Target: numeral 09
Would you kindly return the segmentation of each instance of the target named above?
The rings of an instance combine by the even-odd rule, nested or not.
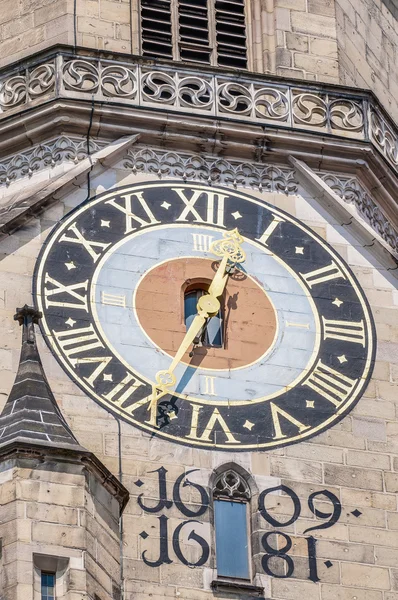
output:
[[[297,495],[293,490],[286,486],[282,485],[267,489],[262,491],[259,497],[259,512],[266,521],[274,527],[284,527],[293,524],[299,517],[301,513],[301,503]],[[308,497],[308,506],[310,510],[316,518],[328,520],[326,522],[316,525],[305,530],[304,533],[318,529],[325,529],[334,525],[340,519],[342,507],[339,499],[332,493],[326,489],[314,492]],[[265,505],[265,500],[268,494],[279,491],[282,491],[291,498],[293,505],[293,513],[291,518],[283,522],[270,515]],[[323,512],[316,508],[314,502],[318,499],[323,502],[327,501],[331,503],[333,508],[331,512]]]

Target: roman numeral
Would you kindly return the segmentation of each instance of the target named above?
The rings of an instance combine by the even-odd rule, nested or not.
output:
[[[124,206],[119,204],[113,199],[106,201],[105,204],[110,204],[125,215],[125,234],[129,233],[136,230],[138,223],[141,227],[145,227],[159,223],[161,223],[154,216],[143,196],[143,192],[135,192],[137,193],[123,195],[121,198],[124,202]],[[132,207],[133,199],[135,199],[143,210],[148,220],[146,220],[134,213]]]
[[[271,235],[279,224],[280,223],[285,221],[280,217],[275,216],[273,220],[268,226],[260,238],[256,238],[256,242],[257,241],[265,246],[267,246],[268,239],[269,239]]]
[[[324,364],[319,360],[315,368],[307,380],[303,384],[313,389],[323,397],[338,407],[346,400],[354,388],[358,381],[358,379],[352,379],[342,374],[330,367]]]
[[[305,425],[296,419],[291,415],[279,407],[275,403],[271,402],[270,403],[271,414],[273,422],[275,434],[273,439],[281,439],[287,437],[287,435],[283,434],[281,426],[280,417],[282,417],[298,428],[299,433],[300,433],[310,428],[310,426]]]
[[[198,428],[200,416],[200,413],[203,407],[199,405],[192,405],[192,410],[191,427],[189,435],[185,437],[196,440],[217,442],[215,434],[212,437],[213,429],[217,423],[220,425],[225,435],[227,444],[240,443],[233,435],[224,419],[217,408],[215,408],[209,420],[205,426],[203,432],[199,437],[198,432]]]
[[[126,299],[124,295],[116,295],[107,293],[103,291],[101,293],[101,303],[104,305],[109,305],[113,306],[126,307]]]
[[[193,216],[193,222],[200,223],[204,223],[225,227],[224,222],[224,210],[225,200],[228,196],[209,191],[201,190],[194,190],[190,199],[186,197],[184,188],[173,188],[183,202],[185,206],[179,217],[175,221],[188,221],[187,217],[191,215]],[[203,219],[195,206],[203,195],[206,199],[206,215]]]
[[[103,372],[111,361],[113,357],[109,356],[103,357],[92,357],[74,358],[69,360],[73,366],[84,364],[99,364],[94,370],[89,377],[83,377],[83,379],[87,381],[90,386],[94,387],[95,382],[97,379]]]
[[[67,242],[82,245],[87,251],[95,263],[102,254],[97,252],[93,248],[104,250],[112,244],[108,243],[103,243],[95,241],[87,240],[77,228],[74,222],[69,228],[68,226],[68,231],[71,231],[75,237],[71,237],[66,234],[63,234],[60,239],[60,242]]]
[[[204,392],[206,395],[210,395],[214,396],[216,395],[215,388],[215,380],[216,378],[212,376],[203,376],[205,381],[205,388]]]
[[[210,248],[210,246],[213,240],[213,236],[211,236],[203,234],[192,234],[193,238],[193,249],[194,251],[205,252],[209,252]]]
[[[53,334],[59,346],[69,361],[73,364],[73,359],[70,358],[77,354],[83,353],[96,348],[104,348],[103,344],[99,339],[91,323],[88,327],[86,327],[75,329],[70,329],[57,332],[53,330]]]
[[[134,377],[134,376],[126,372],[126,377],[120,382],[109,392],[103,397],[107,400],[111,401],[117,406],[121,407],[124,402],[140,387],[145,384]],[[133,407],[138,409],[138,403]],[[142,404],[145,402],[141,402],[141,406]],[[131,413],[131,407],[130,410]]]
[[[341,278],[345,279],[345,276],[336,263],[333,260],[329,265],[305,274],[299,273],[311,289],[315,285],[329,281],[335,279]]]
[[[340,340],[356,343],[365,347],[365,334],[364,321],[357,322],[334,320],[327,320],[322,315],[323,327],[323,333],[324,339],[330,338]]]
[[[83,309],[88,313],[87,294],[78,293],[77,290],[87,292],[88,280],[82,282],[69,285],[65,285],[59,282],[55,279],[51,277],[46,272],[45,279],[45,285],[50,284],[55,287],[51,289],[46,287],[44,288],[45,304],[46,308],[53,306],[57,306],[65,308]],[[79,302],[54,301],[47,299],[57,294],[67,294]]]

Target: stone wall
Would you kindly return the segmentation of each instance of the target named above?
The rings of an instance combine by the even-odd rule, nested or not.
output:
[[[40,600],[40,570],[56,572],[56,592],[58,600],[94,600],[96,594],[103,600],[113,600],[120,589],[119,533],[118,528],[119,505],[83,466],[64,457],[59,462],[59,456],[53,455],[40,459],[28,457],[3,461],[0,477],[0,537],[2,549],[0,563],[0,598],[6,600]]]
[[[68,44],[73,45],[74,41],[73,12],[73,0],[23,0],[19,3],[12,0],[0,0],[0,67],[20,59],[33,53],[56,44]]]
[[[275,47],[275,59],[269,61],[269,67],[265,66],[265,72],[274,73],[281,76],[335,83],[339,83],[339,67],[337,57],[337,48],[334,0],[275,0],[271,15],[268,13],[268,19],[272,19],[274,25]]]
[[[396,68],[398,36],[397,22],[387,4],[376,0],[270,0],[266,2],[251,0],[247,9],[249,69],[260,73],[332,83],[341,83],[356,87],[372,89],[394,118],[398,118],[398,77]],[[27,56],[34,52],[59,43],[137,55],[140,51],[139,32],[139,10],[137,1],[90,0],[63,0],[24,0],[18,3],[8,0],[0,0],[0,67]]]
[[[341,83],[352,86],[372,89],[380,101],[396,121],[398,118],[398,73],[397,69],[398,35],[398,22],[388,7],[388,3],[382,3],[376,0],[336,0],[337,42],[338,40],[340,79]]]
[[[250,192],[301,219],[329,242],[352,267],[370,302],[377,328],[378,352],[374,376],[363,397],[349,415],[328,431],[306,442],[269,452],[229,453],[195,449],[159,440],[123,422],[118,426],[117,420],[84,394],[66,375],[41,340],[41,354],[48,379],[62,410],[79,442],[95,453],[114,474],[118,475],[120,454],[123,482],[132,495],[123,517],[123,540],[125,600],[162,600],[172,598],[187,600],[205,600],[213,597],[210,584],[215,575],[214,544],[212,540],[212,510],[208,510],[193,523],[185,524],[180,536],[180,549],[185,560],[192,563],[199,561],[202,551],[197,539],[188,536],[192,530],[206,541],[211,549],[209,560],[202,566],[193,568],[183,562],[173,547],[173,535],[178,527],[190,519],[175,502],[174,488],[179,477],[193,469],[198,470],[187,477],[191,481],[208,489],[213,470],[223,464],[234,462],[250,474],[258,492],[284,484],[297,495],[301,504],[300,517],[288,526],[282,525],[292,518],[292,501],[287,492],[274,492],[267,496],[267,509],[281,525],[274,528],[262,518],[253,503],[253,551],[260,566],[264,551],[260,543],[266,533],[277,530],[291,537],[292,547],[288,554],[294,560],[295,570],[290,578],[270,577],[260,569],[256,581],[265,588],[265,598],[295,600],[303,596],[313,600],[398,600],[397,498],[398,488],[398,326],[398,295],[395,283],[368,252],[350,238],[342,227],[317,206],[317,202],[303,191],[297,195]],[[35,259],[52,226],[88,195],[83,186],[0,243],[0,357],[3,368],[0,384],[2,404],[9,393],[18,363],[21,331],[12,319],[16,306],[30,302],[33,270]],[[337,497],[343,506],[340,518],[332,527],[304,533],[309,528],[320,524],[308,505],[311,494],[325,490]],[[135,177],[121,166],[92,181],[92,193],[114,185],[122,185],[153,177]],[[319,583],[309,581],[308,541],[311,534],[317,541]],[[182,501],[188,509],[195,512],[200,504],[198,489],[187,486],[181,488]],[[172,505],[154,510],[159,501],[159,471],[165,470],[167,497]],[[324,514],[331,514],[334,509],[326,496],[316,507]],[[281,575],[286,559],[274,559],[270,562],[273,573]],[[110,549],[98,538],[102,551]]]

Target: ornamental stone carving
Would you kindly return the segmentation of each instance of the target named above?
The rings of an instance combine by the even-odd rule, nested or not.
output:
[[[4,185],[8,186],[13,182],[22,177],[27,176],[31,176],[36,172],[49,167],[53,167],[64,162],[73,162],[76,164],[88,156],[86,139],[62,136],[28,150],[4,159],[0,163],[0,185]],[[90,155],[107,144],[104,142],[98,142],[90,141]]]
[[[384,214],[374,201],[369,193],[358,181],[355,177],[330,174],[321,174],[322,178],[328,186],[332,189],[346,202],[354,205],[362,217],[384,240],[396,253],[398,250],[398,233],[392,226]]]
[[[241,73],[233,75],[196,68],[194,72],[187,67],[162,65],[153,69],[134,60],[100,59],[90,56],[75,57],[66,52],[58,52],[54,60],[39,57],[27,68],[9,71],[4,69],[0,77],[0,118],[15,107],[29,106],[32,102],[50,94],[58,98],[89,97],[94,100],[122,103],[135,107],[155,106],[160,111],[178,111],[190,115],[214,116],[218,118],[240,120],[260,125],[271,125],[289,129],[303,130],[341,136],[347,139],[370,141],[398,172],[398,131],[383,113],[376,100],[365,91],[353,94],[344,89],[331,92],[310,83],[291,84],[267,81],[266,77]]]
[[[186,181],[191,180],[201,181],[210,184],[217,184],[236,187],[245,187],[268,191],[278,191],[286,193],[293,193],[297,191],[297,183],[294,177],[294,170],[287,167],[240,161],[186,153],[157,150],[146,148],[136,148],[129,151],[127,157],[123,162],[124,167],[135,173],[140,172],[145,172],[153,174],[160,178],[177,177]]]
[[[19,74],[4,78],[0,78],[0,113],[6,110],[36,99],[49,93],[55,90],[55,63],[45,63],[30,69],[26,69]]]
[[[238,498],[250,500],[251,495],[249,486],[245,479],[238,474],[235,470],[229,469],[218,476],[215,481],[213,488],[213,496],[216,497]]]

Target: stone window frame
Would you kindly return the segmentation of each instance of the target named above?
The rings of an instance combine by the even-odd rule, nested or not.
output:
[[[264,589],[256,583],[259,581],[258,576],[261,572],[259,567],[261,566],[258,559],[259,551],[260,537],[258,525],[258,504],[259,490],[254,479],[249,472],[235,462],[229,462],[221,465],[215,469],[211,476],[209,484],[210,492],[210,506],[211,510],[210,517],[211,528],[212,532],[211,537],[211,554],[210,565],[213,571],[213,580],[210,586],[217,592],[236,593],[261,595]],[[249,559],[250,579],[246,581],[238,578],[219,577],[217,573],[216,562],[216,558],[214,504],[214,499],[220,497],[221,490],[216,490],[217,483],[224,473],[228,473],[230,471],[234,472],[244,483],[246,490],[234,496],[231,489],[232,496],[227,493],[227,489],[224,497],[231,497],[240,498],[247,503],[248,507],[247,515],[248,523],[249,551]]]
[[[55,578],[56,582],[55,589],[55,596],[56,600],[62,600],[66,595],[68,591],[67,586],[67,573],[68,573],[70,558],[37,553],[33,553],[33,600],[41,600],[41,576],[42,572],[46,572],[55,573]]]

